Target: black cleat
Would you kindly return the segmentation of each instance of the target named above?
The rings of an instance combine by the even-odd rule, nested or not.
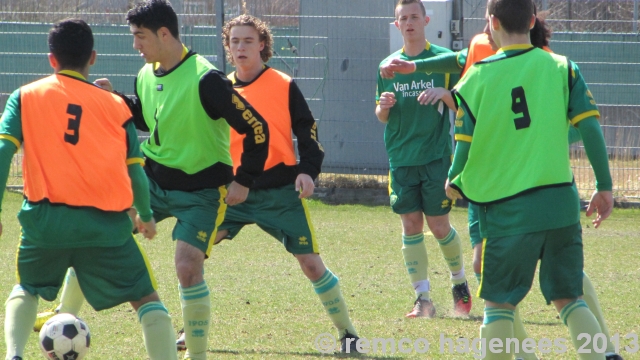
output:
[[[452,286],[452,293],[454,304],[454,311],[457,316],[464,316],[469,315],[472,307],[472,301],[467,281],[465,283]]]
[[[608,360],[625,360],[621,356],[615,353],[606,353],[605,355],[605,359]]]
[[[341,353],[352,354],[357,354],[360,352],[358,352],[356,344],[359,339],[359,337],[351,334],[347,331],[341,339],[340,338],[341,344]]]

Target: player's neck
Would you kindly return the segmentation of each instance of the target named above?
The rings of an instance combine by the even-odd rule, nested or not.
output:
[[[521,45],[525,44],[527,45],[531,45],[531,43],[529,34],[503,34],[503,35],[500,40],[500,48],[503,48],[508,46],[517,45]]]
[[[427,41],[426,39],[422,39],[418,40],[412,41],[405,40],[404,45],[404,53],[408,56],[412,57],[418,55],[424,51],[426,47]]]
[[[173,68],[182,61],[183,57],[183,45],[180,40],[176,40],[171,42],[168,46],[166,50],[163,54],[162,58],[159,62],[160,66],[163,70],[167,71]]]
[[[241,81],[247,83],[252,81],[256,79],[264,69],[264,64],[260,61],[246,66],[238,66],[236,69],[236,78]]]

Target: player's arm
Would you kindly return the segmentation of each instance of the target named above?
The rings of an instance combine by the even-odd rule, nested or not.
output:
[[[393,78],[395,73],[404,74],[410,74],[414,72],[441,73],[446,73],[459,72],[464,66],[466,58],[466,53],[467,49],[458,52],[454,52],[443,54],[426,59],[422,59],[413,61],[409,61],[398,59],[393,59],[380,67],[380,75],[385,79]]]
[[[576,127],[581,135],[587,156],[593,168],[596,179],[596,190],[587,209],[587,216],[591,215],[593,211],[597,211],[597,217],[593,222],[596,227],[611,214],[613,207],[612,184],[608,161],[608,155],[604,138],[598,119],[600,115],[595,102],[578,68],[574,63],[570,61],[571,71],[571,82],[569,98],[569,109],[568,116],[572,125]]]
[[[136,224],[138,231],[148,238],[152,238],[155,234],[155,222],[153,218],[153,213],[150,206],[150,198],[149,183],[146,175],[143,169],[144,163],[143,155],[140,149],[140,145],[137,136],[136,129],[131,121],[124,124],[127,136],[127,145],[128,149],[127,160],[127,167],[129,176],[131,180],[133,194],[134,200],[133,204],[137,212]]]
[[[149,132],[150,130],[144,118],[142,109],[142,105],[139,98],[137,91],[137,77],[134,81],[134,95],[128,96],[115,90],[114,93],[120,96],[124,100],[133,116],[132,120],[136,128],[141,131]]]
[[[298,166],[298,174],[295,185],[297,191],[301,191],[300,198],[305,198],[313,194],[315,185],[313,181],[317,178],[320,173],[324,155],[323,147],[319,141],[317,125],[313,116],[303,95],[295,82],[292,81],[289,89],[289,108],[292,124],[292,130],[297,139],[298,152],[300,160]]]
[[[458,52],[449,52],[436,56],[424,59],[414,61],[416,68],[415,72],[440,73],[459,73],[465,65],[468,49],[465,49]]]
[[[267,122],[233,87],[231,81],[220,71],[213,70],[203,76],[199,85],[200,100],[207,114],[214,120],[224,118],[233,129],[240,134],[246,135],[244,140],[240,166],[236,170],[234,181],[247,188],[251,187],[255,178],[261,175],[268,155],[269,133]]]
[[[378,79],[376,93],[376,103],[375,114],[379,121],[386,124],[388,121],[390,110],[395,104],[396,102],[395,94],[392,92],[388,92],[384,91],[384,84],[381,76],[378,72]]]
[[[463,170],[467,162],[475,126],[475,119],[463,100],[461,96],[454,91],[454,93],[458,98],[458,110],[456,114],[455,125],[455,133],[454,137],[456,141],[456,147],[453,161],[448,173],[447,182],[445,186],[447,192],[447,196],[453,200],[456,199],[462,198],[458,191],[451,187],[450,184]]]
[[[0,206],[2,203],[3,197],[9,175],[12,158],[19,148],[22,142],[21,116],[20,103],[20,91],[16,90],[11,95],[7,101],[0,123],[0,184],[2,191],[0,191]],[[2,232],[2,224],[0,221],[0,236]]]

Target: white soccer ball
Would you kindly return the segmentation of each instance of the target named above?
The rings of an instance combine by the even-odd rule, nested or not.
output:
[[[83,358],[88,351],[90,344],[90,334],[89,329],[85,322],[71,314],[57,314],[47,321],[43,326],[39,335],[39,341],[40,347],[46,359],[57,360],[79,360]]]

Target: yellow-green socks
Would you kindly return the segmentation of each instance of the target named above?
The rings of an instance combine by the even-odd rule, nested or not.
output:
[[[599,324],[602,332],[606,337],[607,345],[606,352],[614,353],[615,349],[614,345],[609,339],[611,338],[609,332],[608,328],[604,319],[604,315],[598,300],[597,294],[594,287],[586,273],[583,273],[583,299],[595,317]]]
[[[73,268],[69,268],[67,272],[61,296],[61,302],[56,310],[60,313],[69,313],[77,316],[85,299],[77,279],[76,274]]]
[[[589,335],[587,339],[594,339],[595,335],[601,332],[600,327],[595,317],[591,312],[586,304],[583,300],[576,300],[568,304],[561,310],[560,315],[563,322],[568,326],[572,341],[576,349],[580,348],[584,350],[590,350],[590,353],[580,353],[579,358],[583,360],[604,360],[604,354],[595,352],[593,341],[586,343],[584,338],[578,340],[578,335],[585,333]]]
[[[454,285],[462,284],[466,282],[462,254],[461,241],[455,229],[452,226],[449,234],[443,239],[436,239],[438,242],[442,253],[451,273],[451,280]]]
[[[402,251],[406,268],[411,282],[415,290],[416,296],[425,300],[430,300],[430,284],[428,278],[428,257],[423,233],[412,235],[403,235],[402,238],[403,244]]]
[[[519,306],[517,306],[514,313],[513,330],[515,338],[517,338],[519,342],[519,350],[516,354],[516,359],[533,360],[538,360],[538,357],[533,353],[527,353],[522,350],[522,346],[523,342],[528,336],[519,313]]]
[[[355,336],[358,335],[350,319],[348,312],[347,307],[340,289],[339,280],[328,268],[323,275],[317,280],[311,282],[316,293],[319,297],[330,319],[338,330],[340,337],[343,337],[346,331]]]
[[[210,301],[210,293],[205,281],[187,288],[179,287],[180,297],[183,315],[185,339],[185,343],[188,350],[184,357],[193,360],[204,360],[207,356],[209,327],[210,327],[211,308]]]
[[[480,331],[480,335],[483,340],[483,344],[487,346],[483,351],[486,355],[485,359],[492,360],[509,360],[513,359],[513,347],[507,353],[507,339],[514,338],[513,324],[515,315],[513,310],[499,308],[487,307],[484,310],[484,321]],[[492,352],[491,341],[498,342],[492,339],[500,339],[502,346],[498,347],[496,345],[495,349],[500,351]]]
[[[177,351],[175,343],[175,335],[169,314],[162,302],[157,301],[153,301],[144,304],[137,309],[139,320],[142,326],[144,341],[147,352],[151,360],[177,360]]]
[[[38,298],[28,293],[19,285],[15,285],[6,302],[5,307],[5,322],[4,326],[5,336],[5,343],[7,347],[7,360],[17,356],[24,357],[23,353],[29,337],[33,330],[33,326],[36,319],[38,303]]]

